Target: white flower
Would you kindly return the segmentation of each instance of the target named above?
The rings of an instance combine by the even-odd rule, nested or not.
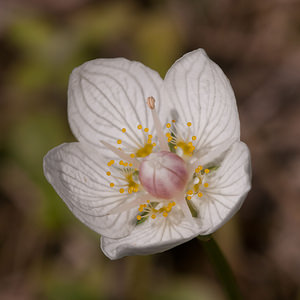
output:
[[[212,233],[229,220],[240,207],[250,188],[251,167],[248,147],[240,141],[239,121],[234,94],[228,80],[219,67],[207,57],[206,53],[201,49],[186,54],[171,67],[164,80],[154,71],[139,63],[120,58],[112,59],[98,59],[90,61],[75,69],[71,75],[68,94],[68,113],[71,129],[79,142],[75,143],[63,144],[51,150],[44,158],[44,170],[45,176],[76,217],[89,227],[101,235],[101,248],[109,258],[114,259],[136,254],[150,254],[164,251],[200,235],[206,235]]]

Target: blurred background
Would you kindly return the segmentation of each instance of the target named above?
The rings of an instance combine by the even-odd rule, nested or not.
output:
[[[235,1],[231,0],[181,0],[107,1],[75,0],[0,0],[0,145],[0,299],[177,299],[194,300],[225,299],[220,283],[200,244],[194,240],[161,254],[142,257],[130,257],[110,262],[99,249],[99,236],[76,220],[43,177],[42,160],[48,150],[61,143],[75,140],[70,131],[67,119],[67,89],[68,77],[73,68],[88,60],[96,58],[119,57],[140,61],[164,75],[173,62],[187,52],[200,47],[222,68],[229,78],[235,91],[240,114],[242,139],[251,148],[253,168],[253,188],[239,213],[215,235],[233,268],[245,299],[300,299],[300,151],[300,1],[294,0]]]

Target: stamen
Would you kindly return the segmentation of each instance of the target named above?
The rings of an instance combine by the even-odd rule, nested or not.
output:
[[[119,205],[110,211],[110,214],[122,213],[123,212],[131,209],[137,206],[137,205],[141,205],[142,202],[146,202],[145,201],[148,197],[148,199],[150,198],[145,195],[143,195],[143,196],[133,200],[128,203],[123,204]]]
[[[162,126],[157,113],[155,109],[155,100],[152,96],[147,98],[147,104],[151,111],[153,120],[157,135],[158,139],[161,149],[161,151],[169,151],[169,148],[166,140],[164,136]]]
[[[194,222],[191,212],[185,199],[184,194],[183,192],[182,194],[178,194],[176,198],[176,201],[179,205],[182,210],[184,215],[190,222]]]
[[[107,163],[108,166],[112,166],[114,164],[114,160],[112,160]]]
[[[140,163],[137,159],[133,158],[129,155],[120,150],[104,141],[101,142],[106,146],[106,147],[117,155],[121,158],[122,158],[130,163],[132,163],[132,166],[137,169],[139,169]],[[112,159],[108,164],[111,164],[108,166],[111,166],[114,162]],[[113,163],[111,163],[112,161]]]
[[[133,142],[138,148],[142,147],[142,145],[138,142],[140,141],[136,141],[131,135],[127,133],[126,128],[122,128],[122,129],[121,131],[126,134],[127,138]],[[128,144],[129,143],[123,143],[126,145],[130,147],[131,148]]]

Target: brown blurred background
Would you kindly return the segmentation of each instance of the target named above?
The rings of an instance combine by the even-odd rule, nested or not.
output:
[[[99,237],[75,219],[44,178],[42,171],[42,158],[49,149],[63,142],[75,140],[68,126],[66,109],[68,77],[72,69],[85,61],[100,57],[124,57],[142,62],[164,75],[174,61],[188,51],[201,47],[205,49],[211,58],[220,65],[229,78],[235,91],[241,119],[242,138],[251,148],[253,168],[253,188],[239,213],[215,235],[231,264],[246,299],[300,299],[300,198],[300,98],[300,1],[286,0],[243,1],[223,0],[160,1],[156,0],[131,1],[47,0],[0,0],[0,105],[1,109],[0,134],[0,299],[177,299],[194,300],[224,299],[222,288],[199,243],[194,240],[164,253],[145,257],[130,257],[115,261],[108,260],[99,249]]]

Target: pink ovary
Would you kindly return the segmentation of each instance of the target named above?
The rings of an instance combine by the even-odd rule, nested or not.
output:
[[[188,178],[188,174],[187,170],[186,165],[182,158],[175,154],[171,152],[165,151],[160,152],[151,154],[143,160],[140,166],[139,173],[139,178],[141,183],[147,192],[152,195],[158,198],[166,199],[170,199],[172,198],[185,188],[186,183]]]

